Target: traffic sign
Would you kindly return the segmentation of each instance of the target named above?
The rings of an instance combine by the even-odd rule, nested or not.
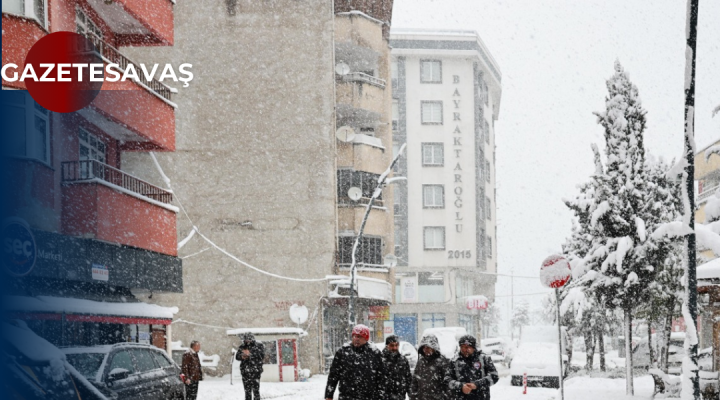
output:
[[[571,279],[571,270],[569,262],[562,255],[551,255],[543,261],[540,273],[540,280],[543,285],[547,287],[556,289],[564,286]]]

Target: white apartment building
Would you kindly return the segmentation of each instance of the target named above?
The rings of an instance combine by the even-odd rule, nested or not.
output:
[[[403,143],[407,143],[406,155],[398,165],[394,175],[407,177],[407,184],[395,186],[395,253],[399,260],[395,276],[395,299],[386,329],[416,344],[425,328],[459,325],[476,336],[481,334],[478,311],[469,309],[465,301],[471,296],[484,295],[490,302],[494,301],[497,264],[496,227],[495,137],[494,122],[498,118],[501,95],[501,74],[497,64],[475,31],[434,31],[393,29],[391,33],[393,101],[393,143],[396,151]]]

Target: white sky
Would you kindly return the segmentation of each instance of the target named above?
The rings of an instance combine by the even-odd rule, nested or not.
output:
[[[571,215],[562,202],[562,198],[575,196],[577,184],[586,181],[593,170],[591,143],[603,143],[602,130],[591,112],[604,110],[605,80],[613,74],[613,63],[618,58],[639,90],[648,118],[645,140],[646,151],[669,159],[680,157],[683,147],[686,1],[680,0],[524,0],[394,0],[393,28],[468,29],[477,31],[499,64],[503,77],[503,92],[499,119],[496,123],[497,159],[499,272],[535,276],[544,257],[559,251],[571,228]],[[696,138],[699,149],[720,138],[720,115],[711,119],[711,110],[720,103],[720,1],[700,0],[696,91]],[[538,280],[515,278],[515,294],[545,292]],[[498,277],[497,296],[510,295],[510,278]],[[542,296],[525,296],[532,306],[540,302]],[[498,302],[509,303],[509,297],[498,297]],[[509,320],[509,310],[503,317]]]

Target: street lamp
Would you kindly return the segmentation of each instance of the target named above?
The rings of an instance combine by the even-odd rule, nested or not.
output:
[[[352,326],[356,325],[355,294],[357,286],[356,278],[357,260],[357,249],[362,238],[364,229],[374,202],[380,195],[383,189],[386,185],[397,181],[407,179],[402,177],[392,178],[388,178],[399,158],[402,154],[406,146],[406,142],[401,147],[393,159],[392,163],[378,179],[378,183],[367,205],[365,213],[357,236],[352,249],[351,276],[350,284],[349,315],[348,323]],[[390,257],[390,261],[386,256],[386,265],[391,264],[394,256]]]

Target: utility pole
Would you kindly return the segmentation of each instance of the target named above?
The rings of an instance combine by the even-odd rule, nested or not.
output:
[[[514,311],[514,268],[515,267],[511,266],[511,275],[510,273],[511,281],[511,306],[510,310],[511,316],[510,314],[511,334],[511,341],[514,341],[514,328],[512,320]]]
[[[685,94],[685,135],[684,139],[686,162],[685,170],[683,175],[684,209],[684,222],[690,229],[691,233],[686,236],[687,251],[686,256],[687,267],[686,271],[685,304],[687,311],[684,315],[691,320],[685,322],[687,327],[694,326],[690,330],[692,334],[697,335],[697,287],[696,264],[696,241],[693,212],[695,208],[694,189],[694,123],[696,56],[698,12],[699,0],[688,0],[687,7],[686,43]],[[690,379],[692,386],[692,398],[700,400],[699,378],[697,365],[698,344],[686,334],[686,347],[689,343],[689,353],[690,363],[684,363],[683,374],[683,380]],[[683,398],[688,398],[687,394],[683,393]],[[683,384],[684,389],[688,386]]]

